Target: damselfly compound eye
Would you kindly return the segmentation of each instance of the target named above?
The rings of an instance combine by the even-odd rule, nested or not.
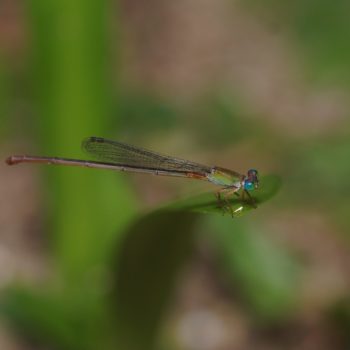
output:
[[[254,183],[249,181],[245,181],[244,184],[244,189],[248,191],[249,191],[253,190],[255,186],[254,187]]]

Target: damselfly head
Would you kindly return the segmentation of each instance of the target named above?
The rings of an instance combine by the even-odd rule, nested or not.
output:
[[[257,189],[259,186],[258,171],[255,169],[249,169],[247,173],[247,176],[244,182],[244,188],[249,191],[255,189]]]

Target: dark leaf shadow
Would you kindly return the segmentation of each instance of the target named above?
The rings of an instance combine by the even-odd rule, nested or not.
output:
[[[169,302],[179,270],[192,250],[194,227],[198,214],[180,211],[174,212],[155,212],[141,218],[129,230],[121,246],[116,263],[116,273],[112,301],[117,319],[118,341],[122,348],[136,350],[149,350],[154,349],[155,337],[164,311]]]

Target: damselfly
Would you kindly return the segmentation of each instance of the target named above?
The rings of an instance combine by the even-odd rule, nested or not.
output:
[[[178,158],[164,155],[138,147],[121,142],[113,141],[98,137],[90,137],[82,141],[82,149],[99,161],[74,159],[55,157],[16,155],[9,156],[6,160],[7,164],[12,165],[22,163],[39,163],[72,166],[99,168],[121,171],[145,173],[160,175],[182,177],[209,181],[214,184],[221,187],[215,193],[220,203],[224,203],[224,208],[230,208],[229,197],[234,194],[240,196],[243,201],[247,195],[250,203],[255,207],[255,203],[249,192],[259,187],[258,171],[254,169],[249,169],[246,175],[241,174],[235,171],[216,166],[208,166]],[[241,194],[237,193],[241,190]]]

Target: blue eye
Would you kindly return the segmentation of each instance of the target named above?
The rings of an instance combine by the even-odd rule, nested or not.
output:
[[[244,183],[244,189],[249,191],[254,189],[254,184],[252,182],[246,181]]]

